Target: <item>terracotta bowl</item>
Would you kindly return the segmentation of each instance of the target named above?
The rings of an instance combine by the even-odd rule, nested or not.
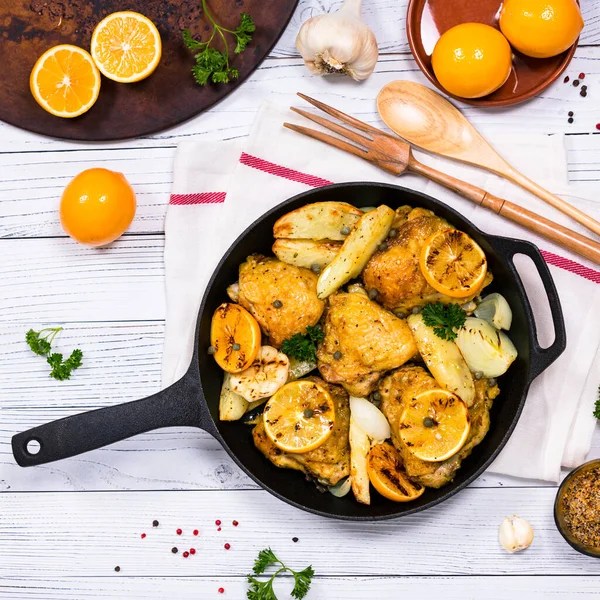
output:
[[[478,22],[487,24],[499,29],[497,17],[502,4],[502,0],[410,0],[407,15],[407,36],[412,53],[418,65],[427,78],[439,89],[448,95],[469,104],[488,107],[513,105],[528,100],[545,89],[563,73],[573,58],[578,40],[570,49],[559,55],[545,59],[527,57],[513,49],[514,58],[511,73],[506,83],[499,89],[486,97],[473,99],[460,98],[451,94],[440,85],[434,74],[431,64],[431,55],[436,42],[443,33],[455,25],[467,22]]]

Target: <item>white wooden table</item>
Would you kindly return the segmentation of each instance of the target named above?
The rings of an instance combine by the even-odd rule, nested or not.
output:
[[[379,124],[373,99],[387,81],[403,78],[425,81],[409,54],[404,31],[406,0],[365,0],[364,15],[377,34],[382,54],[375,73],[366,83],[312,78],[296,54],[294,40],[299,24],[311,15],[340,5],[340,0],[302,0],[291,23],[270,58],[239,90],[206,114],[158,135],[124,142],[97,144],[58,141],[0,125],[0,597],[20,599],[155,598],[166,599],[245,598],[245,578],[259,549],[270,546],[290,565],[301,568],[312,563],[317,573],[309,599],[422,598],[430,599],[587,597],[600,594],[600,562],[573,552],[555,530],[552,515],[555,486],[485,474],[474,485],[440,507],[402,520],[364,525],[326,520],[297,511],[268,495],[242,474],[213,439],[202,431],[166,429],[142,435],[94,452],[38,468],[21,469],[14,463],[9,442],[14,433],[67,415],[145,396],[159,389],[165,309],[163,281],[163,222],[172,180],[172,161],[178,141],[189,139],[221,140],[246,136],[259,105],[267,98],[289,106],[299,89],[374,124]],[[586,72],[587,99],[561,80],[529,103],[507,110],[482,110],[464,106],[465,113],[489,138],[499,131],[567,132],[570,179],[589,193],[600,189],[600,138],[594,126],[600,121],[600,0],[581,0],[587,25],[568,75]],[[123,171],[138,193],[138,214],[129,232],[109,248],[94,251],[74,243],[61,231],[57,209],[61,191],[73,175],[95,165]],[[23,339],[27,328],[65,324],[60,340],[64,348],[82,347],[86,363],[68,383],[49,379],[45,363],[29,351]],[[535,528],[536,540],[527,552],[510,556],[497,543],[497,526],[511,512],[528,518]],[[590,458],[600,456],[600,434],[597,430]],[[194,546],[197,555],[184,559],[181,553]],[[567,124],[567,111],[575,111],[575,123]]]

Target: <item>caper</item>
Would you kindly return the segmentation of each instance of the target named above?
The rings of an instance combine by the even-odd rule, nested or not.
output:
[[[402,311],[397,311],[393,314],[395,314],[395,316],[401,319],[407,318],[406,317],[406,313]]]
[[[391,228],[388,234],[389,239],[390,238],[395,238],[398,234],[398,230],[394,228]]]
[[[496,379],[494,378],[489,378],[487,381],[487,385],[490,387],[494,387],[497,383]]]
[[[476,371],[474,375],[476,380],[481,380],[483,377],[483,373],[480,371]]]
[[[321,271],[321,267],[319,264],[315,263],[311,265],[311,269],[315,274],[319,274]]]
[[[274,300],[272,304],[274,308],[276,308],[278,309],[283,307],[283,305],[282,301],[278,300]]]
[[[235,343],[232,345],[232,349],[235,351],[239,351],[241,349],[241,345],[237,343]]]
[[[419,307],[414,307],[411,312],[413,313],[411,314],[419,314],[421,310]]]
[[[377,290],[373,288],[369,290],[368,295],[369,299],[374,300],[376,299],[379,294]]]
[[[380,392],[377,390],[373,392],[373,400],[377,402],[380,402],[382,398]]]
[[[338,350],[333,354],[333,358],[336,360],[340,360],[342,357],[343,356],[341,352]]]
[[[216,348],[212,345],[208,347],[207,353],[210,355],[214,355],[216,352]]]
[[[426,417],[423,419],[423,423],[424,427],[430,428],[434,426],[435,425],[435,421],[431,418],[430,417]]]
[[[306,409],[303,414],[305,418],[310,418],[313,416],[314,412],[312,409]]]
[[[346,226],[344,226],[340,231],[341,234],[345,236],[349,235],[351,231],[350,227]]]
[[[387,251],[388,246],[386,242],[381,242],[383,243],[379,244],[378,249],[379,251],[384,252],[386,249]]]

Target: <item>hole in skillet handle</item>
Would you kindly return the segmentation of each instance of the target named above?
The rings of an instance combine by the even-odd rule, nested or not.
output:
[[[522,293],[531,342],[529,361],[529,380],[532,381],[552,364],[565,350],[567,340],[563,313],[558,293],[548,266],[537,247],[533,244],[526,241],[494,236],[489,236],[490,241],[499,253],[504,257],[520,288]],[[514,256],[522,254],[531,259],[541,280],[550,309],[554,331],[554,340],[547,348],[542,348],[539,342],[535,318],[524,286],[514,261]]]
[[[33,438],[25,443],[25,450],[28,455],[34,456],[38,454],[41,450],[42,446],[40,441],[34,438]]]

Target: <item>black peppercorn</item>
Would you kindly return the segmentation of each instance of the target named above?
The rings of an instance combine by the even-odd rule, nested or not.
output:
[[[178,553],[178,549],[177,547],[173,547],[171,551],[172,551],[173,554],[177,554]]]
[[[580,92],[580,96],[582,97],[586,97],[587,96],[587,92],[586,91],[582,89]]]
[[[293,537],[292,540],[295,544],[296,543],[299,541],[299,538],[295,537]]]
[[[578,81],[580,80],[577,79],[573,80],[573,85],[574,87],[578,87],[580,82]]]
[[[571,116],[568,120],[568,123],[571,124],[575,121],[574,120]]]
[[[115,572],[120,572],[120,566],[117,566],[114,568]]]
[[[569,111],[568,114],[569,117],[573,117],[574,115],[573,111]]]
[[[159,526],[159,522],[158,520],[154,520],[152,524],[154,528]]]

